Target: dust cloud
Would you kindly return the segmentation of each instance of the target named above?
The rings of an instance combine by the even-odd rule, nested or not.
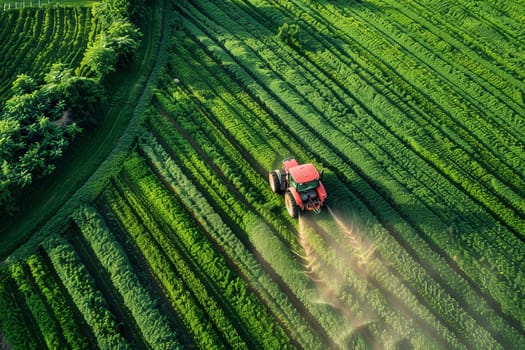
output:
[[[304,272],[312,280],[317,296],[310,302],[329,306],[346,320],[346,324],[342,328],[337,344],[348,344],[356,334],[365,338],[373,348],[396,348],[396,344],[403,343],[409,339],[409,334],[399,332],[385,323],[384,316],[380,316],[368,299],[379,291],[372,275],[381,274],[385,268],[383,260],[374,254],[377,250],[377,245],[366,238],[366,233],[360,226],[358,218],[349,219],[327,206],[327,214],[320,219],[308,214],[299,216],[298,229],[298,240],[302,248],[301,258],[304,268]]]
[[[312,281],[316,290],[316,297],[310,301],[316,304],[326,305],[337,311],[346,321],[341,330],[339,339],[335,340],[339,344],[343,344],[353,336],[364,328],[373,323],[376,318],[375,314],[367,311],[367,307],[363,305],[357,313],[350,307],[346,305],[341,295],[348,292],[340,273],[333,268],[322,262],[312,245],[311,240],[311,235],[316,233],[312,226],[312,220],[300,214],[298,225],[298,239],[300,244],[303,249],[303,254],[298,254],[302,261],[304,268],[304,272]],[[370,250],[370,246],[360,242],[360,247],[366,250],[366,256],[371,256]],[[350,257],[344,259],[350,261]]]

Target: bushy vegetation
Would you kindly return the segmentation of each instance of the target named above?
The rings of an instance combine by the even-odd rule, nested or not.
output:
[[[94,35],[84,54],[79,67],[75,70],[64,63],[56,63],[47,68],[41,84],[40,79],[21,73],[12,84],[9,98],[0,110],[0,161],[2,165],[0,176],[0,207],[11,213],[16,211],[15,198],[20,191],[30,185],[34,180],[51,174],[55,168],[53,161],[61,157],[69,144],[84,126],[95,126],[99,117],[104,112],[102,108],[106,93],[101,82],[105,76],[118,68],[128,64],[139,45],[142,34],[127,16],[137,7],[125,2],[102,2],[94,4],[92,10],[92,19],[95,30],[89,35]]]
[[[2,164],[2,171],[0,175],[0,206],[6,208],[12,207],[14,198],[20,190],[30,185],[34,179],[51,174],[55,167],[52,162],[61,157],[69,144],[82,129],[78,126],[88,121],[94,121],[97,111],[97,107],[103,99],[102,89],[98,83],[89,78],[73,77],[71,69],[67,69],[62,65],[54,65],[45,78],[45,84],[39,86],[33,78],[27,75],[19,75],[12,85],[12,97],[6,101],[4,108],[0,112],[0,160]]]
[[[100,25],[100,31],[96,36],[94,40],[88,47],[85,52],[79,68],[77,70],[77,74],[85,76],[92,76],[101,80],[111,72],[129,63],[134,53],[138,48],[142,34],[139,30],[132,22],[128,16],[130,11],[129,6],[129,1],[114,2],[110,1],[104,1],[94,5],[92,9],[93,18]]]
[[[161,315],[154,301],[145,288],[139,281],[131,267],[123,249],[113,236],[94,208],[86,206],[79,209],[73,216],[83,235],[103,267],[108,271],[112,282],[122,296],[126,306],[131,312],[139,327],[143,337],[152,348],[175,349],[180,347],[174,333],[170,328],[166,318]]]

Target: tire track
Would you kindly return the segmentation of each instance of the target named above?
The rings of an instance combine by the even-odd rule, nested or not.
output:
[[[444,214],[441,214],[437,217],[444,217],[442,215]],[[434,181],[430,181],[431,183]],[[371,155],[370,155],[371,157],[373,156]],[[433,209],[432,211],[434,211]],[[306,121],[305,122],[306,124]],[[479,204],[479,203],[478,202],[478,204]]]
[[[243,231],[237,224],[233,223],[227,214],[220,208],[214,207],[214,210],[219,214],[221,218],[245,247],[254,257],[257,262],[261,267],[279,287],[286,295],[289,301],[308,323],[316,333],[330,349],[337,349],[336,345],[314,315],[308,310],[284,281],[275,271],[271,265],[263,259],[261,255],[251,243],[246,239]],[[250,291],[256,295],[259,300],[268,308],[269,312],[273,313],[271,309],[266,304],[266,299],[270,297],[263,291],[254,286],[250,276],[244,272],[242,267],[227,254],[224,248],[214,235],[207,230],[191,210],[187,210],[201,230],[213,244],[215,249],[226,259],[228,266],[240,276],[247,285]],[[153,166],[149,164],[152,170],[160,180],[168,191],[174,195],[180,200],[179,194],[174,191],[172,187]],[[295,338],[289,334],[290,330],[283,324],[281,319],[277,317],[276,320],[289,337],[292,342],[296,342]],[[214,204],[205,192],[201,192],[209,203]],[[298,348],[303,348],[297,341]]]
[[[457,266],[454,268],[457,270],[459,270]],[[448,261],[450,262],[448,263],[451,263],[450,259],[451,261],[450,257]],[[452,263],[452,266],[454,266],[454,263]],[[476,288],[478,291],[480,290]],[[471,281],[470,281],[471,283],[473,282]],[[257,80],[256,77],[255,79]],[[469,280],[468,278],[467,280]]]

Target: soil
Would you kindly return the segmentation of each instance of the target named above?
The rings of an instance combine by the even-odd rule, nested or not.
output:
[[[65,110],[64,112],[63,110],[62,116],[61,118],[50,122],[52,124],[60,126],[69,125],[74,122],[73,121],[71,117],[71,111],[69,110]]]
[[[0,334],[0,350],[10,350],[12,349],[7,340],[1,332]]]

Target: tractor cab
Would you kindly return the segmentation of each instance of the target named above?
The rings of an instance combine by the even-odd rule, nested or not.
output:
[[[295,158],[284,159],[282,170],[275,170],[269,173],[269,181],[273,191],[277,193],[285,193],[285,203],[290,216],[297,217],[299,209],[319,213],[324,202],[327,197],[326,191],[322,182],[322,172],[319,172],[312,163],[299,164]]]

